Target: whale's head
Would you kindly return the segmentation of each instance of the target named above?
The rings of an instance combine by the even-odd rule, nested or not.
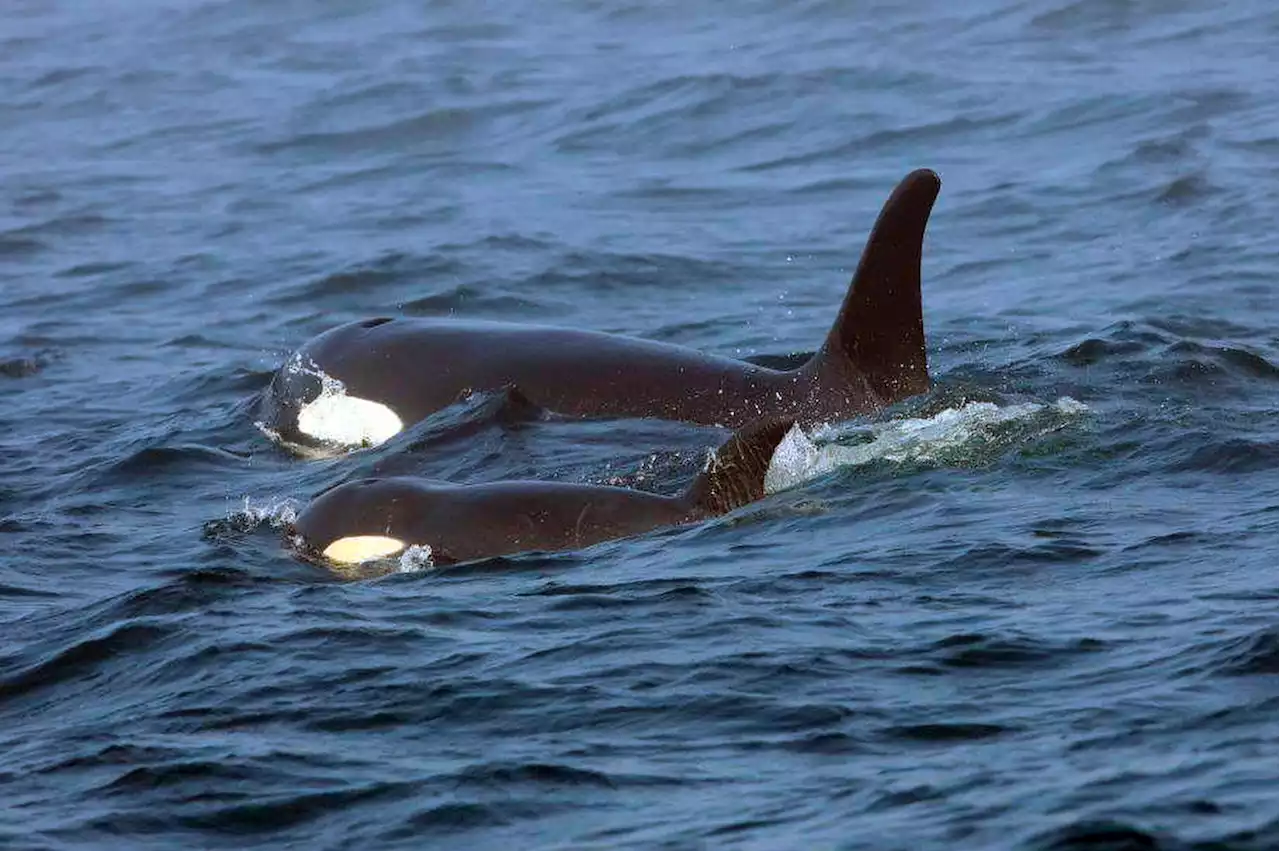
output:
[[[316,364],[304,361],[300,354],[295,354],[276,374],[263,396],[259,428],[276,442],[297,454],[327,456],[381,445],[404,429],[403,419],[387,403],[351,394],[342,381],[323,372]]]
[[[290,531],[293,542],[303,555],[335,565],[355,565],[402,556],[412,550],[424,551],[430,557],[430,548],[427,541],[418,540],[414,531],[424,507],[424,484],[416,480],[392,477],[359,479],[336,485],[318,495],[297,517],[291,525]]]

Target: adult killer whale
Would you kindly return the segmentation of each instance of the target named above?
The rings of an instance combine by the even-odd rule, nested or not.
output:
[[[902,179],[886,201],[874,225],[834,325],[819,351],[796,370],[776,370],[679,346],[623,336],[565,328],[454,319],[378,318],[341,325],[309,341],[278,371],[263,396],[261,425],[293,445],[311,448],[373,446],[471,393],[513,387],[540,408],[568,416],[657,418],[734,428],[768,417],[795,416],[807,425],[871,412],[929,389],[921,301],[922,244],[927,222],[942,183],[934,172],[921,168]]]
[[[578,549],[607,540],[643,533],[661,527],[691,523],[721,515],[764,496],[764,479],[777,446],[795,422],[791,418],[761,422],[737,433],[718,449],[688,489],[679,495],[665,496],[612,486],[541,481],[505,481],[473,485],[456,485],[406,477],[362,479],[342,484],[319,495],[300,513],[289,532],[301,538],[301,551],[344,566],[397,555],[412,546],[429,547],[432,564],[448,564],[522,552]]]

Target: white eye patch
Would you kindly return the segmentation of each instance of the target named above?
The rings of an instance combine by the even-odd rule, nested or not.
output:
[[[323,552],[324,557],[340,564],[357,564],[393,555],[406,548],[406,543],[398,539],[381,536],[348,536],[332,542]]]
[[[401,420],[389,407],[380,403],[339,393],[322,393],[320,397],[301,407],[297,419],[298,430],[312,439],[353,447],[367,447],[379,445],[400,432],[404,426]]]

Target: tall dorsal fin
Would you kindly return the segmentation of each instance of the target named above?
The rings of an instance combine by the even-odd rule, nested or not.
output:
[[[869,237],[836,321],[816,359],[843,359],[865,377],[874,392],[888,403],[929,390],[921,298],[921,271],[922,245],[926,226],[941,185],[940,177],[929,169],[919,169],[903,178],[884,204]]]
[[[764,479],[777,446],[795,423],[794,418],[768,420],[750,425],[738,431],[709,458],[706,468],[695,480],[684,496],[693,508],[710,515],[721,515],[765,496]]]

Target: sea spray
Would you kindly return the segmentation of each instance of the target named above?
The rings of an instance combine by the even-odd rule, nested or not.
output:
[[[988,402],[970,402],[955,408],[948,408],[929,418],[908,418],[852,427],[821,426],[810,438],[797,426],[778,445],[765,478],[765,493],[775,493],[843,467],[860,466],[874,461],[967,464],[983,463],[1019,440],[1030,440],[1063,428],[1089,410],[1087,406],[1067,396],[1051,404],[1027,403],[1001,406]],[[861,439],[860,443],[847,445],[836,440]]]

